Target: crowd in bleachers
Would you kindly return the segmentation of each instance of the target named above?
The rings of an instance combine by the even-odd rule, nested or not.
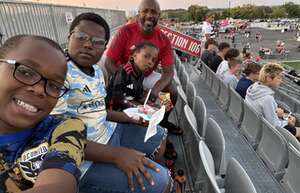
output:
[[[275,127],[283,127],[289,130],[294,135],[299,138],[300,136],[300,128],[295,126],[296,118],[291,112],[286,112],[290,109],[279,108],[274,98],[274,93],[273,89],[277,89],[282,82],[284,69],[278,64],[271,64],[265,65],[261,70],[261,65],[252,60],[245,52],[242,58],[238,49],[232,48],[227,49],[223,55],[224,57],[222,61],[218,60],[220,56],[216,54],[218,52],[216,49],[218,44],[214,39],[210,39],[205,42],[205,49],[201,58],[202,62],[210,68],[222,82],[230,87],[234,88],[237,93],[255,108],[256,111],[261,114]],[[219,53],[223,50],[221,46]],[[224,45],[223,41],[220,45]]]

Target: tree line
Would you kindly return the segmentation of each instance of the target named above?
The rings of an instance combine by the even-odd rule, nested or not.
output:
[[[186,11],[186,9],[166,10],[162,11],[162,19],[174,19],[180,22],[192,21],[197,22],[203,21],[205,19],[205,15],[209,12],[214,12],[216,20],[221,19],[229,18],[250,19],[269,19],[274,18],[272,19],[283,18],[300,18],[300,5],[296,4],[292,2],[288,2],[283,5],[279,6],[257,6],[250,4],[245,5],[232,8],[220,9],[210,9],[206,6],[194,5],[190,5]]]

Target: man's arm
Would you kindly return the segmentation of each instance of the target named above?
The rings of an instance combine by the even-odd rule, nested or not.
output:
[[[114,73],[120,69],[120,66],[116,64],[116,62],[112,59],[108,57],[105,57],[104,64],[106,70],[109,78],[110,77],[114,74]]]
[[[164,89],[169,85],[170,85],[173,79],[174,72],[173,69],[173,65],[166,67],[163,68],[163,72],[161,77],[156,83],[152,89],[151,93],[151,97],[152,96],[157,98],[160,92]]]

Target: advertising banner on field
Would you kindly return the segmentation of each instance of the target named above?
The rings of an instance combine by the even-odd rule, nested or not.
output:
[[[170,39],[173,49],[174,48],[191,55],[198,57],[200,57],[201,49],[201,41],[194,38],[178,32],[164,26],[160,25],[160,28],[163,33]]]

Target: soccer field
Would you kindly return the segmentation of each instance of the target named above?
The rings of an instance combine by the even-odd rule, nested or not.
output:
[[[298,61],[289,61],[291,62],[287,61],[283,62],[283,64],[287,65],[295,69],[300,70],[300,60]]]

